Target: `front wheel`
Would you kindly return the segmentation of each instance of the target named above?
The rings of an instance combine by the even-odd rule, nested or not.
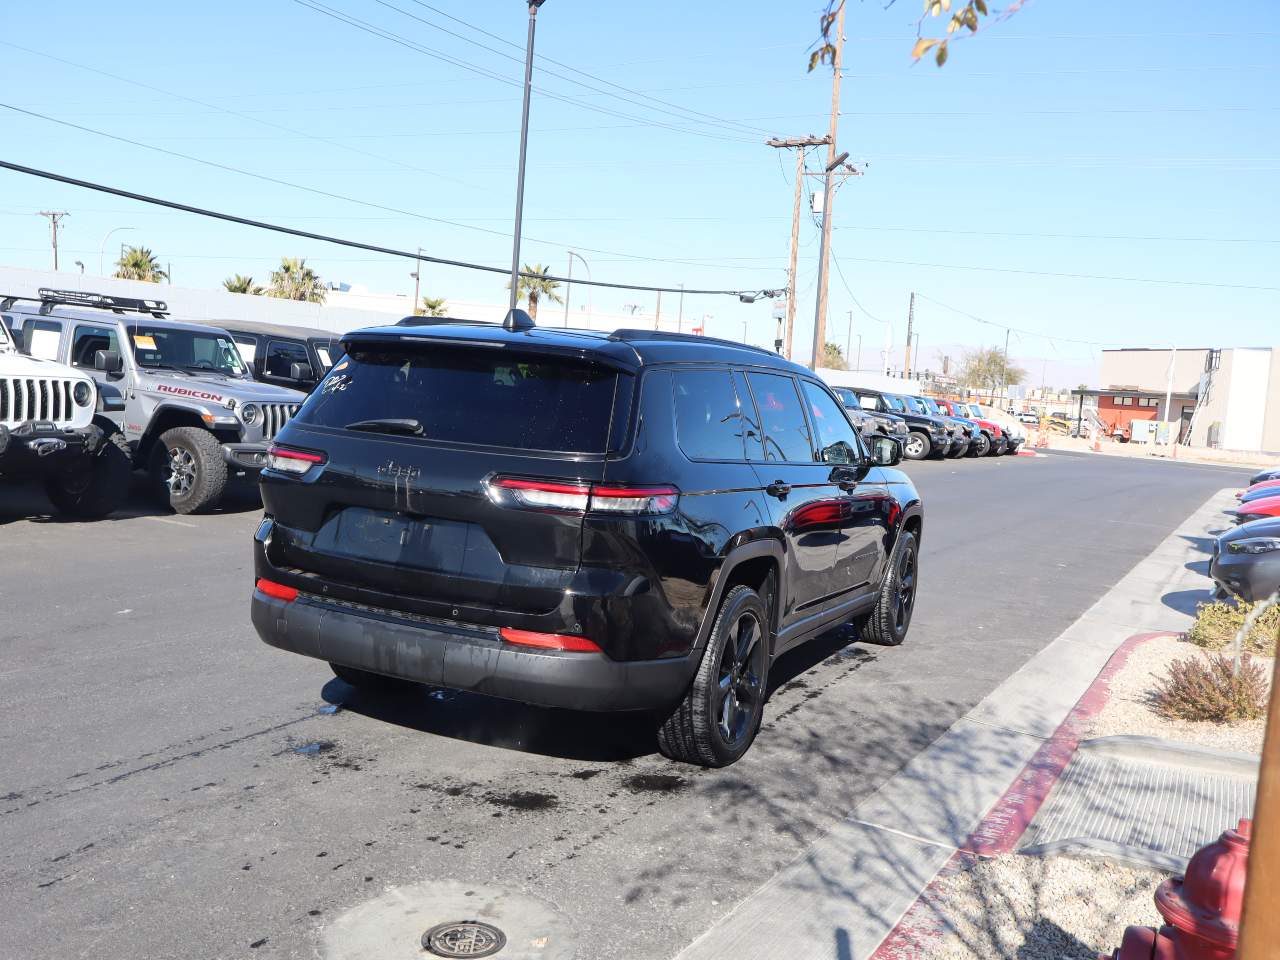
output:
[[[908,460],[922,460],[929,456],[932,446],[929,438],[925,434],[914,431],[909,434],[904,444],[903,454]]]
[[[895,646],[901,644],[906,637],[913,612],[916,597],[918,570],[918,541],[914,533],[904,530],[899,534],[890,557],[875,606],[860,625],[859,638],[878,645]]]
[[[196,427],[178,427],[166,431],[158,440],[152,453],[150,469],[153,486],[162,502],[167,502],[178,514],[189,514],[215,507],[221,500],[228,481],[228,473],[219,441],[209,431]]]
[[[762,719],[769,662],[767,607],[758,593],[743,584],[731,588],[722,602],[696,676],[681,702],[659,728],[657,737],[659,749],[667,758],[708,767],[724,767],[743,757],[753,741]]]
[[[45,485],[46,496],[60,513],[84,519],[100,519],[120,508],[128,497],[131,473],[131,452],[127,441],[121,433],[114,432],[104,437],[100,449],[94,454],[76,459],[70,469],[57,471],[47,478]]]
[[[970,456],[979,457],[986,456],[991,447],[991,439],[984,433],[980,433],[969,453]]]

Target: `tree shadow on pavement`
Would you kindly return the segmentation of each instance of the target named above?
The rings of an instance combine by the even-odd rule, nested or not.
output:
[[[156,502],[140,475],[135,475],[128,499],[120,509],[99,520],[88,520],[59,514],[37,484],[0,485],[0,526],[23,521],[39,524],[79,524],[114,523],[145,517],[167,517],[175,515],[173,510]],[[221,505],[210,513],[223,514],[241,513],[261,509],[261,501],[255,484],[236,483],[229,484]]]

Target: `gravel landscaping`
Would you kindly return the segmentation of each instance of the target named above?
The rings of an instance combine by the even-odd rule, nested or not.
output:
[[[1171,662],[1192,657],[1208,659],[1210,652],[1176,637],[1158,637],[1142,643],[1132,652],[1125,666],[1111,682],[1109,700],[1101,712],[1094,718],[1086,736],[1090,738],[1118,735],[1138,735],[1158,737],[1230,751],[1260,754],[1265,726],[1264,719],[1229,725],[1220,725],[1166,719],[1158,715],[1150,704],[1150,696],[1158,677],[1163,675]],[[1268,678],[1272,675],[1272,659],[1254,658],[1263,667]]]
[[[1154,906],[1153,892],[1166,875],[1154,871],[1133,869],[1099,861],[1086,861],[1060,857],[1047,859],[1011,854],[981,861],[940,881],[928,894],[931,912],[945,929],[941,942],[927,945],[930,960],[990,960],[997,957],[1012,960],[1091,960],[1118,947],[1125,927],[1134,924],[1159,926],[1160,918]]]

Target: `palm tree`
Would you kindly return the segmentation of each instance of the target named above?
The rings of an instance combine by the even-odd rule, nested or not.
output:
[[[284,257],[278,270],[272,271],[267,295],[270,297],[316,303],[323,303],[326,295],[325,288],[319,276],[305,264],[305,259]]]
[[[224,288],[229,292],[256,295],[261,295],[265,292],[261,285],[255,285],[251,276],[243,276],[237,273],[232,277],[228,278],[223,281]]]
[[[847,368],[847,364],[841,348],[838,344],[827,342],[825,345],[822,358],[822,366],[829,369],[843,370]]]
[[[117,269],[114,275],[117,278],[137,280],[156,283],[168,279],[168,274],[161,267],[150,249],[138,246],[125,247],[116,265]]]
[[[446,316],[446,305],[447,301],[443,298],[433,298],[429,296],[423,296],[421,305],[415,313],[415,315],[423,315],[431,317],[441,317]]]
[[[530,317],[536,320],[539,301],[543,297],[556,304],[563,303],[563,299],[555,292],[560,286],[559,282],[547,277],[549,267],[538,264],[532,267],[526,264],[519,279],[517,300],[527,299]],[[509,281],[506,288],[510,289]]]

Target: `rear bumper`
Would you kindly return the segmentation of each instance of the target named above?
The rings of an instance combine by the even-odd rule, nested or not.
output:
[[[438,621],[411,620],[386,612],[340,604],[304,594],[289,603],[254,590],[251,609],[252,622],[263,642],[281,649],[384,675],[537,705],[591,711],[659,710],[671,706],[684,694],[696,667],[696,656],[637,661],[616,661],[602,654],[528,650],[502,642],[495,629]]]

